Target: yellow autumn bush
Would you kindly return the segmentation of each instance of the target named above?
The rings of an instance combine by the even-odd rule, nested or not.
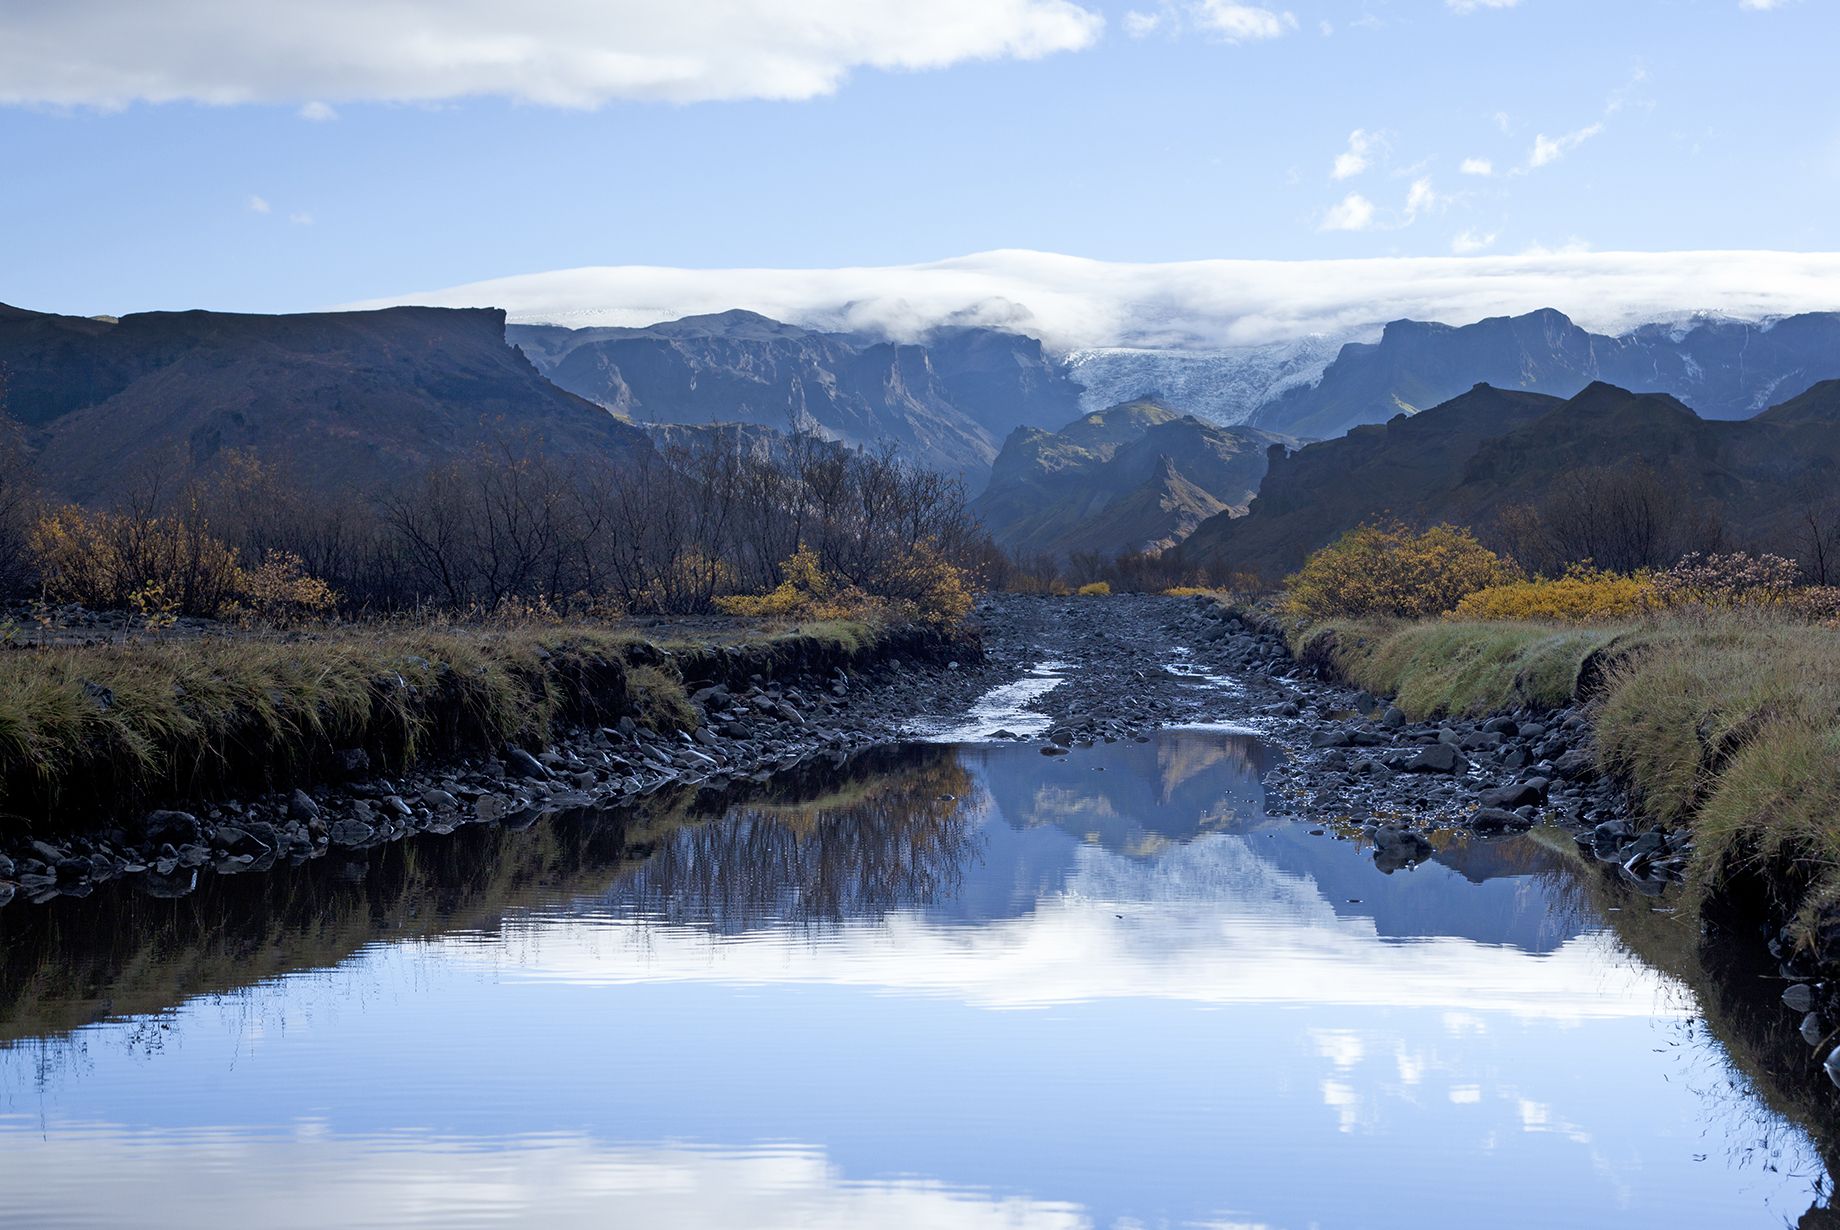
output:
[[[1520,579],[1514,563],[1483,546],[1470,532],[1444,523],[1416,533],[1400,523],[1362,525],[1311,555],[1297,574],[1287,578],[1283,609],[1293,616],[1314,619],[1342,616],[1431,617],[1447,612],[1472,593]]]
[[[99,609],[130,609],[154,626],[166,625],[179,615],[247,616],[281,624],[331,614],[338,596],[325,582],[308,574],[298,554],[273,550],[252,569],[243,569],[236,550],[212,534],[207,523],[196,517],[141,517],[115,512],[89,512],[73,505],[48,510],[32,528],[31,548],[46,599]]]
[[[1076,591],[1077,596],[1109,596],[1112,592],[1111,586],[1106,581],[1098,581],[1079,586]]]
[[[1459,620],[1588,622],[1637,616],[1654,603],[1654,586],[1648,574],[1627,575],[1576,564],[1558,579],[1537,578],[1488,587],[1465,596],[1446,617]]]
[[[166,517],[141,517],[109,512],[91,513],[72,505],[49,510],[32,528],[31,547],[46,598],[54,602],[69,602],[97,608],[134,608],[143,612],[175,613],[214,616],[224,610],[239,591],[242,575],[235,550],[211,534],[203,521]]]
[[[803,545],[781,565],[782,580],[774,589],[763,594],[740,594],[715,598],[718,609],[739,617],[787,619],[849,619],[887,615],[926,622],[951,623],[969,614],[974,600],[969,576],[930,544],[923,542],[884,561],[873,578],[874,593],[826,572],[816,551]]]

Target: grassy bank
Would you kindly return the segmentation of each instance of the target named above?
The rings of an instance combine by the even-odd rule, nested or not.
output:
[[[1691,827],[1696,838],[1690,893],[1707,910],[1743,905],[1746,912],[1794,922],[1801,935],[1840,959],[1840,630],[1733,613],[1605,626],[1451,621],[1333,621],[1289,630],[1293,650],[1301,659],[1371,691],[1392,697],[1414,719],[1583,703],[1593,725],[1601,768],[1628,788],[1640,815],[1655,824]]]
[[[285,641],[230,637],[95,647],[11,651],[0,659],[0,808],[9,823],[43,826],[103,816],[128,806],[309,783],[333,773],[341,752],[361,748],[379,770],[517,745],[535,750],[573,726],[631,718],[658,728],[686,727],[697,719],[687,693],[709,683],[743,684],[754,675],[781,680],[859,668],[892,657],[963,653],[953,634],[923,627],[834,620],[781,631],[741,630],[678,642],[651,642],[620,628],[350,630]]]

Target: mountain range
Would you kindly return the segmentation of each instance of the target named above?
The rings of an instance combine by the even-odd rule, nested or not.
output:
[[[844,444],[870,448],[893,443],[913,462],[981,483],[1002,439],[1018,426],[1062,422],[1079,411],[1079,388],[1033,337],[979,328],[940,329],[922,344],[812,331],[739,310],[634,328],[570,328],[513,324],[507,334],[556,385],[642,424],[732,421],[786,429],[813,429]]]
[[[1291,386],[1251,410],[1247,420],[1258,426],[1307,438],[1333,438],[1358,425],[1380,423],[1443,403],[1479,383],[1569,398],[1598,380],[1641,392],[1669,393],[1711,419],[1744,419],[1821,381],[1840,377],[1840,312],[1809,313],[1761,323],[1708,318],[1678,327],[1652,323],[1616,337],[1588,332],[1550,308],[1520,316],[1492,318],[1461,327],[1407,320],[1386,324],[1378,342],[1345,344],[1317,382]]]
[[[551,455],[633,457],[652,448],[644,433],[597,406],[551,384],[504,338],[505,314],[493,309],[392,308],[373,311],[269,316],[194,311],[141,313],[114,319],[49,315],[0,305],[0,366],[6,373],[6,410],[26,428],[38,451],[38,478],[48,491],[84,502],[122,493],[150,464],[194,471],[228,449],[247,450],[267,461],[284,460],[292,477],[318,490],[374,489],[398,482],[506,434],[539,436]]]
[[[1154,401],[1140,400],[1081,417],[1055,432],[1021,427],[1008,438],[992,469],[989,485],[972,505],[999,545],[1016,557],[1050,556],[1061,559],[1084,551],[1109,557],[1128,552],[1161,551],[1177,544],[1208,517],[1242,512],[1263,478],[1272,447],[1295,444],[1294,440],[1254,428],[1217,426]]]
[[[1598,381],[1570,398],[1481,385],[1441,405],[1275,457],[1246,516],[1214,516],[1196,528],[1178,550],[1183,563],[1255,575],[1270,585],[1298,567],[1309,553],[1363,522],[1394,517],[1416,525],[1443,521],[1470,527],[1500,543],[1508,510],[1540,508],[1580,478],[1606,475],[1609,485],[1642,474],[1655,475],[1653,491],[1683,513],[1716,520],[1732,546],[1762,546],[1780,550],[1794,541],[1803,510],[1840,492],[1840,379],[1823,383],[1748,420],[1707,420],[1668,394],[1636,393]]]

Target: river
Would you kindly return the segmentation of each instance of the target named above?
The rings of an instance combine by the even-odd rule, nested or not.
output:
[[[521,832],[479,827],[256,876],[215,879],[178,901],[115,890],[0,917],[0,1224],[39,1227],[986,1227],[1783,1226],[1825,1202],[1824,1151],[1783,1099],[1754,1084],[1752,1043],[1723,1036],[1693,985],[1637,956],[1684,927],[1665,900],[1606,892],[1556,834],[1445,840],[1429,863],[1387,874],[1358,836],[1266,814],[1260,778],[1273,753],[1247,730],[1199,727],[1047,757],[1025,743],[915,743],[772,783],[749,799],[679,796],[640,814],[562,816]]]

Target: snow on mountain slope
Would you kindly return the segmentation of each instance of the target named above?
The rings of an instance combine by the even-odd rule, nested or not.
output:
[[[1222,426],[1243,423],[1258,407],[1292,386],[1315,383],[1346,341],[1366,340],[1366,336],[1314,334],[1293,341],[1215,350],[1168,350],[1133,348],[1090,348],[1071,352],[1064,360],[1071,376],[1082,385],[1081,406],[1086,414],[1143,398],[1156,398],[1176,408]]]

